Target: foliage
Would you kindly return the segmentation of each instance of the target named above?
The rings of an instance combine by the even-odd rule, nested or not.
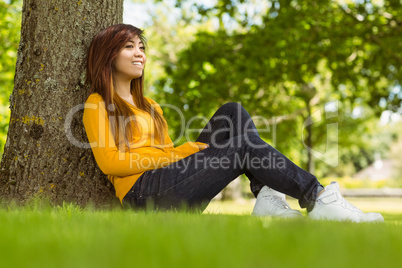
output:
[[[309,267],[322,256],[330,256],[331,261],[326,262],[325,267],[355,267],[357,262],[361,267],[398,267],[402,260],[400,253],[401,249],[402,231],[399,226],[402,219],[400,214],[384,214],[386,222],[382,224],[363,224],[311,221],[307,219],[289,220],[253,217],[246,215],[204,215],[179,212],[151,213],[116,210],[95,211],[91,209],[83,210],[71,204],[66,204],[55,208],[29,208],[8,207],[0,208],[0,220],[2,228],[0,230],[0,267],[126,267],[130,266],[145,267],[272,267]]]
[[[168,76],[157,86],[158,95],[163,102],[175,105],[182,109],[187,122],[192,116],[208,117],[222,104],[229,101],[240,101],[252,115],[259,115],[272,121],[282,121],[276,126],[276,133],[271,130],[265,138],[291,158],[297,159],[305,166],[309,158],[304,147],[319,148],[325,147],[327,139],[326,128],[329,123],[339,123],[339,159],[346,162],[355,157],[363,158],[368,163],[356,163],[355,170],[372,161],[372,152],[379,149],[369,143],[369,135],[377,135],[375,121],[384,109],[395,111],[399,109],[402,97],[400,82],[402,77],[401,24],[402,6],[399,1],[384,1],[382,5],[372,1],[342,3],[335,1],[280,0],[272,1],[260,24],[248,23],[246,15],[243,22],[238,20],[240,11],[230,7],[247,1],[218,1],[218,5],[201,14],[207,16],[215,9],[215,13],[230,15],[240,25],[236,30],[221,28],[212,32],[199,32],[196,39],[188,48],[179,54],[177,63],[168,62],[165,67]],[[303,127],[307,119],[321,109],[324,120],[314,122],[313,128],[302,138],[307,129]],[[181,126],[176,112],[167,110],[166,116],[177,136]],[[324,161],[318,163],[322,175],[331,172],[331,168]],[[331,116],[325,108],[329,102],[337,102],[337,107]],[[200,128],[206,121],[198,120],[193,127]],[[362,155],[361,150],[368,153]]]
[[[195,40],[195,36],[198,31],[204,31],[212,28],[209,22],[192,24],[187,20],[183,20],[182,17],[191,12],[187,7],[176,8],[170,3],[155,0],[151,7],[148,6],[146,1],[140,0],[133,0],[138,5],[146,6],[147,14],[150,18],[144,27],[148,45],[147,48],[147,60],[145,86],[147,95],[160,101],[155,87],[161,79],[169,79],[164,68],[165,63],[176,64],[178,53],[187,48],[189,44]]]
[[[0,0],[0,80],[0,157],[3,151],[6,139],[10,114],[8,106],[8,98],[12,91],[14,84],[14,79],[15,67],[17,56],[17,51],[20,37],[21,21],[21,14],[22,0],[16,1],[9,1],[9,3]]]

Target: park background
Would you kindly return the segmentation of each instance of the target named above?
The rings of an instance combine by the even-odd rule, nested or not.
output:
[[[177,212],[153,212],[124,211],[119,207],[99,208],[88,200],[75,182],[80,182],[84,188],[95,180],[106,179],[97,173],[60,174],[50,181],[46,157],[36,161],[44,177],[33,182],[23,207],[16,203],[0,202],[0,267],[112,267],[121,266],[158,267],[310,267],[321,264],[327,267],[399,267],[401,262],[402,216],[401,197],[384,197],[402,187],[401,122],[402,3],[396,0],[382,1],[298,1],[226,0],[204,1],[124,1],[124,22],[144,28],[148,40],[146,76],[146,93],[162,105],[171,104],[180,108],[187,121],[194,116],[209,118],[218,107],[229,100],[239,102],[254,116],[261,116],[256,122],[258,128],[267,130],[261,136],[302,167],[314,173],[324,185],[336,179],[345,191],[368,189],[368,194],[383,193],[383,197],[348,197],[352,202],[365,211],[374,210],[384,214],[385,224],[355,224],[347,222],[317,222],[306,219],[290,220],[250,217],[253,201],[248,192],[246,179],[242,178],[231,193],[218,198],[235,200],[212,202],[204,214]],[[9,100],[11,95],[17,98],[28,93],[21,88],[14,89],[14,76],[20,37],[22,1],[0,0],[0,153],[4,148],[10,121]],[[10,179],[2,173],[7,163],[28,171],[32,164],[28,160],[36,151],[29,146],[29,154],[3,156],[0,177],[0,187]],[[181,137],[176,144],[184,142],[186,137],[182,136],[176,113],[166,108],[164,114],[169,124],[171,137]],[[31,138],[45,138],[30,129],[40,129],[40,123],[25,117]],[[72,159],[60,160],[60,170],[64,162],[76,170],[77,149],[71,149]],[[29,179],[23,175],[0,191],[0,195]],[[203,120],[192,120],[190,127],[195,129],[203,127]],[[46,1],[54,11],[58,11],[60,1]],[[86,1],[65,1],[66,5],[80,5]],[[55,158],[50,149],[41,151],[50,159]],[[77,161],[86,163],[91,151]],[[289,199],[291,206],[299,210],[296,200]],[[46,200],[46,194],[62,198]],[[49,68],[39,65],[41,71],[46,72]],[[196,133],[188,133],[190,138],[195,139]],[[50,91],[44,91],[46,97],[51,98]],[[75,192],[85,197],[79,200]]]
[[[154,99],[162,105],[173,105],[180,109],[187,129],[202,129],[206,121],[220,105],[230,101],[240,102],[255,118],[255,122],[263,138],[296,163],[317,176],[325,184],[336,179],[345,187],[365,188],[402,187],[402,161],[401,86],[401,5],[399,1],[246,1],[128,1],[124,2],[123,21],[145,29],[148,44],[145,94]],[[1,1],[0,82],[0,157],[3,152],[10,120],[9,99],[13,88],[16,59],[20,35],[22,1]],[[197,131],[183,133],[181,120],[177,120],[177,111],[167,108],[163,113],[169,124],[170,135],[177,145],[197,137]]]

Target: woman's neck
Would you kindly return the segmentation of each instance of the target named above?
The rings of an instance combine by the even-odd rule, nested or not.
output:
[[[131,92],[131,81],[123,81],[115,80],[114,83],[114,89],[119,96],[124,99],[127,99],[132,97]]]
[[[136,106],[134,102],[133,95],[132,97],[131,90],[131,81],[123,83],[118,80],[114,82],[114,89],[115,91],[119,96],[121,98],[127,102],[134,106]]]

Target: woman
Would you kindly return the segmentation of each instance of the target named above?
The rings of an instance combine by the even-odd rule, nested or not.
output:
[[[173,209],[184,206],[191,209],[205,209],[208,202],[233,180],[243,173],[249,178],[251,189],[257,200],[252,214],[263,216],[296,217],[302,216],[300,212],[289,208],[284,196],[286,194],[298,199],[301,208],[307,208],[310,217],[314,219],[347,220],[358,222],[367,221],[384,221],[380,213],[364,213],[350,204],[340,195],[338,185],[334,183],[324,188],[313,175],[300,168],[275,149],[260,138],[254,124],[246,110],[237,103],[228,103],[219,108],[210,120],[195,142],[188,142],[175,148],[167,132],[167,125],[160,107],[155,101],[143,96],[144,70],[146,59],[144,39],[141,30],[131,25],[119,24],[104,29],[96,35],[89,49],[87,72],[87,82],[90,86],[91,94],[87,100],[84,113],[84,126],[96,160],[100,168],[108,177],[115,187],[116,195],[124,206],[136,208]]]

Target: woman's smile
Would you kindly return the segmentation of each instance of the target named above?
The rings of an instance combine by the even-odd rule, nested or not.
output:
[[[126,42],[124,46],[120,50],[114,62],[114,79],[117,80],[127,81],[138,78],[142,76],[144,67],[146,62],[145,47],[143,43],[139,37],[135,36]],[[135,68],[130,68],[130,66],[135,66]]]

